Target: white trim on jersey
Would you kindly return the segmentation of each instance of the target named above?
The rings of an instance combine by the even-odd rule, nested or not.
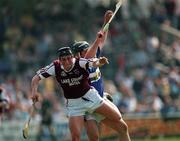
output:
[[[45,76],[49,76],[47,77],[51,76],[55,76],[55,68],[54,63],[50,63],[52,64],[45,66],[47,67],[42,68],[36,72],[37,75],[42,79],[48,78]],[[79,61],[80,68],[81,67],[85,69],[87,69],[86,66],[88,62],[88,67],[93,67],[93,63],[94,59],[98,59],[96,58],[88,59],[80,58]],[[67,72],[71,71],[73,69],[74,65],[73,65],[71,69],[68,71],[65,72]],[[61,67],[64,71],[65,71],[63,68],[62,64]],[[75,59],[74,58],[73,63],[75,63]]]
[[[88,64],[89,62],[88,67],[93,67],[93,63],[95,59],[98,59],[96,58],[87,59],[83,58],[80,58],[79,61],[80,68],[81,67],[85,69],[87,69],[86,66],[87,62]]]
[[[98,67],[95,72],[90,73],[89,76],[91,78],[99,76],[98,77],[100,76],[98,74],[100,73],[100,69]]]
[[[47,78],[42,75],[46,73],[51,76],[55,76],[55,67],[53,63],[51,63],[51,64],[43,68],[42,68],[35,73],[42,79],[43,79]]]

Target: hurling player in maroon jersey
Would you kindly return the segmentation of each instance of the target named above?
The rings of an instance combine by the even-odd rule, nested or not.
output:
[[[62,88],[64,93],[64,97],[66,98],[66,102],[67,114],[69,118],[69,128],[71,133],[72,141],[80,141],[81,133],[84,126],[84,115],[88,112],[90,113],[95,112],[104,116],[107,120],[106,124],[110,127],[117,131],[118,135],[120,136],[122,141],[130,141],[128,132],[128,128],[126,124],[122,119],[122,117],[118,109],[110,104],[99,95],[96,89],[90,86],[89,81],[89,74],[87,70],[90,67],[100,67],[108,63],[107,58],[103,57],[92,59],[83,59],[85,58],[76,59],[73,55],[71,51],[70,47],[63,47],[58,50],[59,55],[59,59],[54,61],[49,65],[44,68],[39,70],[35,76],[32,79],[31,85],[32,89],[32,98],[33,102],[38,102],[38,96],[37,92],[39,81],[49,77],[54,76]]]

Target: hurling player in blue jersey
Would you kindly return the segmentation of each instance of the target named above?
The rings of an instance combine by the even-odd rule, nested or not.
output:
[[[72,141],[81,141],[81,133],[84,126],[84,117],[87,112],[91,113],[95,112],[104,116],[107,120],[106,124],[117,131],[118,134],[122,141],[130,141],[128,133],[128,128],[126,124],[122,119],[122,117],[118,109],[114,107],[100,96],[95,88],[91,87],[89,83],[89,74],[87,70],[90,67],[100,67],[109,62],[108,61],[107,58],[103,57],[94,59],[83,59],[85,58],[76,59],[73,55],[70,47],[63,47],[58,50],[59,58],[55,60],[49,65],[44,68],[40,69],[32,79],[31,86],[31,93],[33,102],[38,102],[38,89],[39,81],[50,77],[54,76],[61,87],[62,87],[66,101],[67,114],[69,118],[69,127],[71,134]]]
[[[90,47],[89,43],[85,41],[81,41],[75,42],[72,46],[72,50],[75,56],[75,57],[80,58],[92,58],[97,57],[98,59],[101,55],[101,51],[107,37],[108,31],[104,31],[104,33],[102,30],[98,32],[96,40],[94,42],[91,47]],[[89,68],[88,72],[89,70],[90,76],[91,86],[95,87],[96,89],[99,93],[102,98],[104,95],[104,89],[103,82],[99,68]],[[112,11],[109,10],[105,13],[104,24],[108,22],[108,21],[112,15]]]
[[[105,42],[107,37],[108,31],[102,31],[102,30],[98,32],[97,37],[93,44],[90,46],[88,42],[84,41],[80,41],[76,42],[72,45],[72,49],[74,53],[74,55],[78,58],[91,58],[95,57],[99,58],[101,55],[101,51],[103,46]],[[98,141],[99,139],[99,133],[97,123],[100,122],[104,124],[109,125],[109,121],[108,119],[104,119],[103,117],[96,114],[95,115],[91,114],[86,114],[85,117],[85,124],[88,137],[90,141]],[[99,67],[94,67],[88,69],[90,81],[90,85],[94,87],[98,92],[100,96],[105,98],[105,100],[107,96],[109,100],[112,101],[112,100],[111,96],[106,93],[104,93],[104,88],[103,81]],[[110,18],[112,14],[112,12],[111,11],[107,11],[105,15],[105,19],[104,23],[108,21],[105,21]],[[112,103],[107,100],[115,109],[117,107]],[[129,136],[128,132],[127,130],[127,135],[129,139]],[[122,118],[122,122],[124,122],[123,120]]]

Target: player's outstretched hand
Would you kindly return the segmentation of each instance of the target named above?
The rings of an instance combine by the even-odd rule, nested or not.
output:
[[[34,103],[35,103],[39,101],[39,95],[37,94],[34,95],[33,94],[31,98],[33,102]]]
[[[100,57],[99,59],[99,63],[102,65],[107,64],[109,64],[108,59],[105,57]]]

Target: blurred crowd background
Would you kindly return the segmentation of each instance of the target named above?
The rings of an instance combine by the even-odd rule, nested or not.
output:
[[[115,103],[123,114],[139,114],[147,115],[153,113],[168,116],[180,112],[180,36],[171,34],[161,29],[163,24],[178,31],[180,30],[180,0],[127,0],[111,23],[107,40],[103,50],[103,55],[108,57],[110,64],[101,68],[105,86],[105,91],[111,94]],[[46,65],[50,64],[52,60],[57,58],[57,48],[64,46],[70,46],[74,41],[85,40],[92,44],[96,37],[96,34],[102,26],[104,15],[106,11],[115,9],[116,0],[31,0],[27,1],[23,0],[0,0],[0,84],[5,90],[10,99],[10,106],[5,116],[5,120],[26,119],[31,105],[30,92],[30,86],[31,80],[38,69]],[[60,115],[64,114],[64,101],[62,92],[54,79],[48,79],[40,84],[39,90],[45,102],[39,105],[39,118],[43,118],[43,114],[48,115],[53,115],[53,120],[58,120]]]

